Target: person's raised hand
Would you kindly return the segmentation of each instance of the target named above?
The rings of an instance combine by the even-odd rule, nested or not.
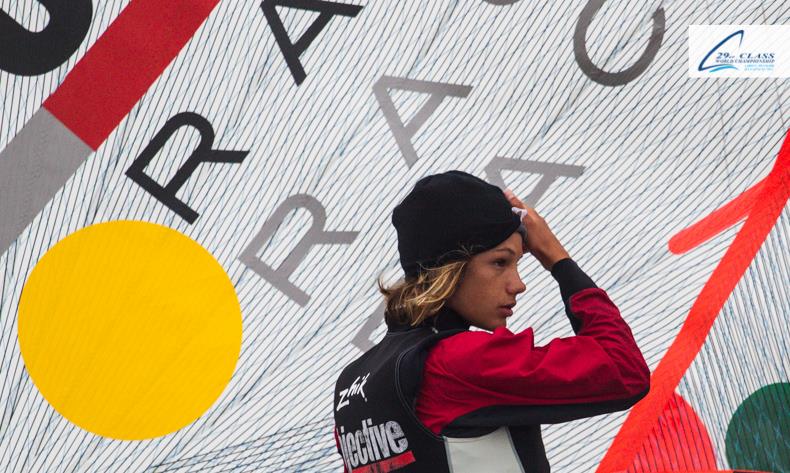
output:
[[[531,253],[541,264],[546,270],[550,270],[555,263],[560,260],[569,257],[568,253],[550,229],[543,217],[539,215],[535,209],[527,206],[509,189],[504,189],[505,196],[512,206],[516,208],[526,210],[522,214],[521,220],[526,229],[526,236],[525,249]]]

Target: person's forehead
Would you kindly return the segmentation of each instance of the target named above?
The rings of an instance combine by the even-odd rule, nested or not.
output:
[[[498,254],[511,254],[519,257],[522,253],[520,250],[522,249],[520,235],[518,239],[514,238],[510,238],[496,247],[489,251],[493,253]]]
[[[508,247],[500,247],[492,250],[492,252],[497,253],[505,253],[513,255],[518,255],[518,253],[512,249]]]

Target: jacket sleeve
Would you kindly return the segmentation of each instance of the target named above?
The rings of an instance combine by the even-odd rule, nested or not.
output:
[[[597,287],[569,257],[555,264],[551,272],[559,284],[566,312],[577,335],[564,338],[556,338],[544,346],[535,346],[532,328],[516,334],[501,326],[492,333],[479,331],[464,332],[439,341],[432,349],[427,357],[417,408],[418,414],[426,425],[437,433],[447,429],[502,425],[518,425],[556,423],[626,409],[646,395],[649,388],[650,372],[628,326],[605,291]]]

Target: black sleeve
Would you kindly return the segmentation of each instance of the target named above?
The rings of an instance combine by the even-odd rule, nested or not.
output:
[[[574,333],[578,334],[581,328],[581,321],[573,315],[570,309],[569,300],[572,295],[584,289],[597,287],[590,277],[583,271],[582,271],[574,260],[570,258],[565,258],[555,263],[551,269],[551,273],[555,280],[558,282],[566,314],[570,320]]]

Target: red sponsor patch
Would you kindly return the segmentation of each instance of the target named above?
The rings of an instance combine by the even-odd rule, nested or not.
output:
[[[381,460],[375,463],[366,465],[353,469],[352,473],[386,473],[398,469],[415,462],[414,454],[410,451],[408,451],[396,456]]]

